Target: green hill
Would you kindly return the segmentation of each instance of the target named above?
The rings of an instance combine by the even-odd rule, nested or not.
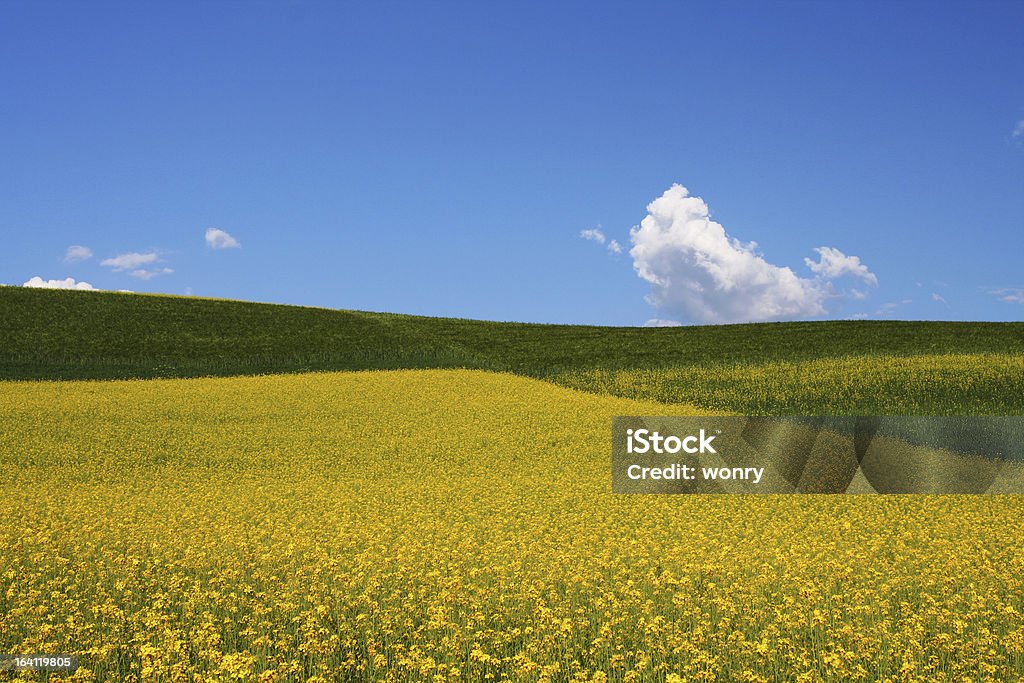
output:
[[[1015,412],[1021,398],[1005,396],[1018,380],[1017,367],[1024,358],[1024,323],[838,321],[660,328],[607,327],[506,323],[361,312],[183,297],[0,287],[0,379],[99,379],[254,374],[316,370],[467,367],[506,371],[552,380],[581,389],[668,401],[689,401],[719,381],[728,388],[726,396],[706,396],[703,404],[747,411],[780,409],[783,390],[804,396],[786,403],[793,410],[819,404],[841,386],[843,377],[902,358],[899,384],[914,383],[913,391],[924,396],[937,390],[949,411],[968,405],[982,389],[960,386],[960,380],[979,366],[1002,367],[983,399]],[[887,396],[863,396],[855,391],[840,407],[864,409],[903,390],[896,385],[881,389]],[[816,385],[818,393],[807,404],[807,392]],[[755,389],[770,396],[754,403]],[[950,354],[974,358],[943,361]],[[823,363],[831,359],[846,359],[844,364]],[[815,362],[814,378],[804,376]]]

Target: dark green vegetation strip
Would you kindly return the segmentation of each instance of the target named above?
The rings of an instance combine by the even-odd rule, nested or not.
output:
[[[1023,386],[1013,358],[1024,358],[1024,323],[840,321],[662,328],[604,327],[505,323],[360,312],[181,297],[0,287],[0,379],[106,379],[278,373],[295,371],[463,367],[515,372],[593,391],[761,413],[807,411],[809,407],[890,414],[904,406],[927,412],[933,395],[941,399],[934,412],[1024,412],[1024,392],[1004,392],[1004,386]],[[1001,395],[973,401],[968,378],[970,363],[923,373],[916,367],[905,371],[894,386],[880,360],[951,354],[997,354],[1008,360],[1005,372],[983,389]],[[845,379],[852,367],[856,369],[875,367],[881,377],[859,389]],[[819,365],[823,359],[854,359],[845,364]],[[633,370],[658,372],[658,377],[631,375]]]

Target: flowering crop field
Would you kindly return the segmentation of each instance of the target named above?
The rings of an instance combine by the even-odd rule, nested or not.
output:
[[[1009,496],[617,496],[610,494],[610,418],[614,415],[700,414],[696,408],[580,392],[513,375],[464,370],[403,370],[199,379],[0,383],[0,652],[80,654],[82,664],[73,679],[105,681],[520,681],[1014,681],[1024,672],[1024,555],[1021,551],[1021,498]]]
[[[547,380],[586,391],[667,402],[688,401],[704,407],[753,415],[1024,415],[1024,354],[984,354],[940,354],[901,356],[856,356],[810,360],[644,369],[614,370],[590,368],[552,374]]]

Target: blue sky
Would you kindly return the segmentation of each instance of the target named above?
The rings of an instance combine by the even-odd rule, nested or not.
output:
[[[635,325],[649,321],[706,322],[798,318],[1023,319],[1024,303],[1024,3],[309,3],[8,3],[0,9],[0,283],[75,279],[102,288],[500,320]],[[218,242],[204,239],[211,228],[227,233],[240,247]]]

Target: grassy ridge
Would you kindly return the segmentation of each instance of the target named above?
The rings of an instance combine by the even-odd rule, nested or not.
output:
[[[422,330],[406,325],[400,315],[390,317],[357,312],[154,295],[0,288],[0,317],[5,323],[0,332],[0,377],[11,379],[99,379],[254,374],[308,370],[348,370],[393,367],[479,367],[482,363],[466,351],[424,336]]]
[[[471,368],[513,372],[592,392],[754,414],[1024,414],[1024,323],[976,323],[872,321],[835,321],[668,328],[632,328],[505,323],[348,311],[169,296],[0,288],[0,379],[103,379],[247,375],[320,370]]]
[[[504,323],[323,309],[179,297],[1,287],[0,298],[0,378],[57,379],[253,374],[308,369],[343,370],[389,367],[464,367],[506,370],[538,377],[581,369],[635,369],[816,360],[854,356],[897,356],[990,353],[1024,355],[1024,323],[989,323],[858,321],[806,322],[670,328],[636,328]]]

